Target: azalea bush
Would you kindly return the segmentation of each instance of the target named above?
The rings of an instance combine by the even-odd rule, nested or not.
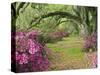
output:
[[[46,51],[44,47],[45,46],[41,44],[38,39],[39,32],[34,30],[35,31],[25,32],[16,32],[16,36],[14,37],[12,34],[12,39],[15,39],[16,41],[15,48],[16,49],[12,48],[12,65],[16,65],[16,71],[19,72],[30,72],[28,71],[33,72],[40,71],[44,71],[48,70],[49,66],[49,61],[47,56]]]
[[[97,54],[93,54],[91,63],[93,68],[95,68],[99,65],[97,65],[98,63],[97,58]]]
[[[85,37],[84,42],[84,51],[88,51],[86,52],[91,51],[96,51],[97,49],[97,35],[96,34],[92,34],[92,35]]]
[[[88,53],[86,54],[87,58],[89,61],[89,63],[92,68],[95,68],[99,65],[97,65],[98,63],[97,58],[98,60],[97,55],[97,53],[95,52],[91,52],[93,53]]]
[[[56,42],[62,40],[62,38],[70,36],[69,35],[69,33],[64,31],[56,31],[50,34],[51,40],[52,42]]]
[[[64,37],[68,37],[69,35],[69,33],[64,31],[57,31],[53,33],[52,32],[52,37],[56,39],[62,39]]]
[[[54,31],[56,32],[44,33],[40,34],[38,39],[43,43],[53,43],[59,41],[64,37],[68,37],[69,35],[69,33],[64,31]]]

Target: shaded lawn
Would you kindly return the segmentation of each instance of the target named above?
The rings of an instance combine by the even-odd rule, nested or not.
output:
[[[84,53],[82,51],[83,42],[82,38],[76,37],[66,37],[68,38],[63,38],[62,41],[60,41],[56,43],[48,43],[47,46],[52,50],[52,54],[48,56],[50,57],[49,58],[51,62],[50,70],[57,70],[72,69],[78,69],[85,68],[89,68],[89,64],[86,62],[88,62],[85,58]]]

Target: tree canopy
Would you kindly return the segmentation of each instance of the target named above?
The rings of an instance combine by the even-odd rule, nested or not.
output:
[[[80,6],[69,5],[55,4],[48,4],[32,3],[18,2],[16,3],[11,5],[12,13],[12,26],[15,25],[16,25],[17,30],[24,30],[26,31],[36,28],[36,29],[40,29],[42,31],[53,31],[53,28],[60,29],[59,27],[64,26],[62,27],[66,29],[65,30],[69,31],[70,33],[73,32],[73,28],[75,33],[75,30],[78,34],[87,35],[85,34],[89,35],[98,31],[96,31],[97,27],[97,7]],[[71,26],[71,30],[70,28]]]

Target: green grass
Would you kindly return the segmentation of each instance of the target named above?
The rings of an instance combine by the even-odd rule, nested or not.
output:
[[[82,44],[83,40],[81,39],[76,38],[78,37],[70,37],[66,38],[63,38],[63,40],[53,44],[54,43],[48,43],[47,46],[55,52],[62,52],[63,51],[68,52],[69,55],[82,54],[81,50],[82,48]]]
[[[78,37],[66,37],[68,38],[63,38],[63,40],[56,43],[48,43],[47,45],[52,51],[52,55],[50,55],[51,66],[50,70],[57,70],[70,69],[74,69],[87,68],[87,64],[86,63],[87,61],[85,59],[83,51],[82,53],[83,42],[82,38]]]

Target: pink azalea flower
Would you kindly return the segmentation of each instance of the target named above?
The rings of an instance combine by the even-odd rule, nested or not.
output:
[[[96,68],[97,66],[97,55],[94,55],[92,59],[92,64],[93,68]]]
[[[28,44],[29,46],[29,53],[32,54],[36,54],[34,53],[38,51],[38,48],[34,42],[30,39],[29,40]]]
[[[33,47],[32,46],[29,50],[30,55],[31,54],[35,54],[36,51],[37,53],[37,49]]]
[[[27,55],[23,53],[24,54],[18,54],[20,53],[16,52],[16,62],[17,60],[19,64],[24,64],[28,63],[28,56]]]
[[[22,54],[20,58],[19,64],[24,64],[28,63],[28,56],[26,54]]]
[[[17,52],[16,53],[16,59],[17,61],[20,60],[21,55]]]

